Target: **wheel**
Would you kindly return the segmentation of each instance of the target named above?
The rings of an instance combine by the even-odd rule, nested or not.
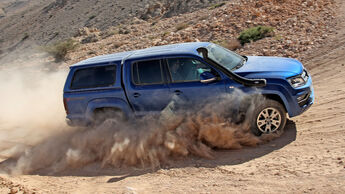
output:
[[[265,100],[262,104],[255,108],[252,120],[251,127],[252,132],[256,135],[259,136],[262,134],[268,134],[277,132],[283,129],[285,126],[287,118],[285,109],[282,104],[276,101],[268,99],[265,99]]]
[[[118,110],[119,109],[107,108],[103,108],[101,109],[95,110],[94,116],[93,121],[94,119],[93,123],[96,125],[99,125],[103,123],[105,120],[110,119],[114,119],[118,121],[123,121],[125,120],[125,116],[122,111]]]

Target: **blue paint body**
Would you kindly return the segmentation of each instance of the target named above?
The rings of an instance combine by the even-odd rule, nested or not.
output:
[[[196,102],[200,100],[212,98],[223,94],[230,93],[236,88],[248,93],[255,91],[270,96],[275,96],[284,106],[289,116],[294,117],[306,111],[314,102],[314,94],[312,85],[312,81],[310,76],[305,85],[295,88],[291,86],[287,79],[301,74],[304,70],[303,65],[298,61],[293,59],[276,57],[261,57],[257,56],[249,57],[246,63],[241,67],[233,71],[235,73],[243,77],[251,79],[266,79],[266,86],[262,87],[257,90],[252,87],[248,87],[236,82],[221,71],[205,61],[196,50],[201,47],[206,47],[212,43],[200,42],[195,43],[186,43],[162,46],[139,50],[94,57],[80,62],[71,66],[64,88],[64,97],[65,105],[68,110],[67,118],[70,124],[78,125],[88,123],[92,121],[94,110],[98,108],[116,108],[122,110],[127,117],[137,116],[160,112],[170,102],[172,97],[177,94],[191,102]],[[206,84],[199,81],[193,82],[171,83],[164,69],[164,83],[152,85],[135,85],[132,80],[131,65],[135,62],[156,59],[163,60],[176,57],[181,58],[193,58],[211,66],[221,77],[218,81]],[[112,86],[84,89],[71,89],[70,87],[75,71],[85,68],[106,65],[116,65],[116,81]],[[297,97],[308,93],[306,102],[300,106]]]

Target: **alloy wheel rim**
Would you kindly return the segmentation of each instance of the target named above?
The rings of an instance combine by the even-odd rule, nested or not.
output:
[[[276,108],[270,107],[261,111],[258,116],[256,120],[257,126],[259,130],[263,133],[272,133],[278,130],[281,124],[281,115],[279,111]]]

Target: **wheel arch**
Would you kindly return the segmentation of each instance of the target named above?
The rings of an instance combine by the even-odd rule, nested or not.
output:
[[[120,112],[124,112],[118,107],[111,106],[107,107],[99,107],[94,109],[93,111],[93,115],[104,111],[112,110]]]
[[[281,97],[277,94],[263,94],[263,95],[265,98],[273,100],[278,102],[283,105],[284,108],[286,112],[288,112],[286,104],[284,102]]]
[[[101,99],[96,99],[89,102],[88,105],[86,113],[88,120],[92,120],[95,113],[95,112],[103,110],[108,109],[119,111],[121,111],[127,119],[131,114],[131,110],[129,106],[124,100],[116,98],[103,98]]]

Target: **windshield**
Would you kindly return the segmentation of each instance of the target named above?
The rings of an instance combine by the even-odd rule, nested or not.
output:
[[[233,70],[241,67],[245,61],[245,58],[227,49],[215,44],[211,44],[205,48],[208,50],[208,58],[209,58],[214,61],[226,68],[227,70],[231,71]]]

